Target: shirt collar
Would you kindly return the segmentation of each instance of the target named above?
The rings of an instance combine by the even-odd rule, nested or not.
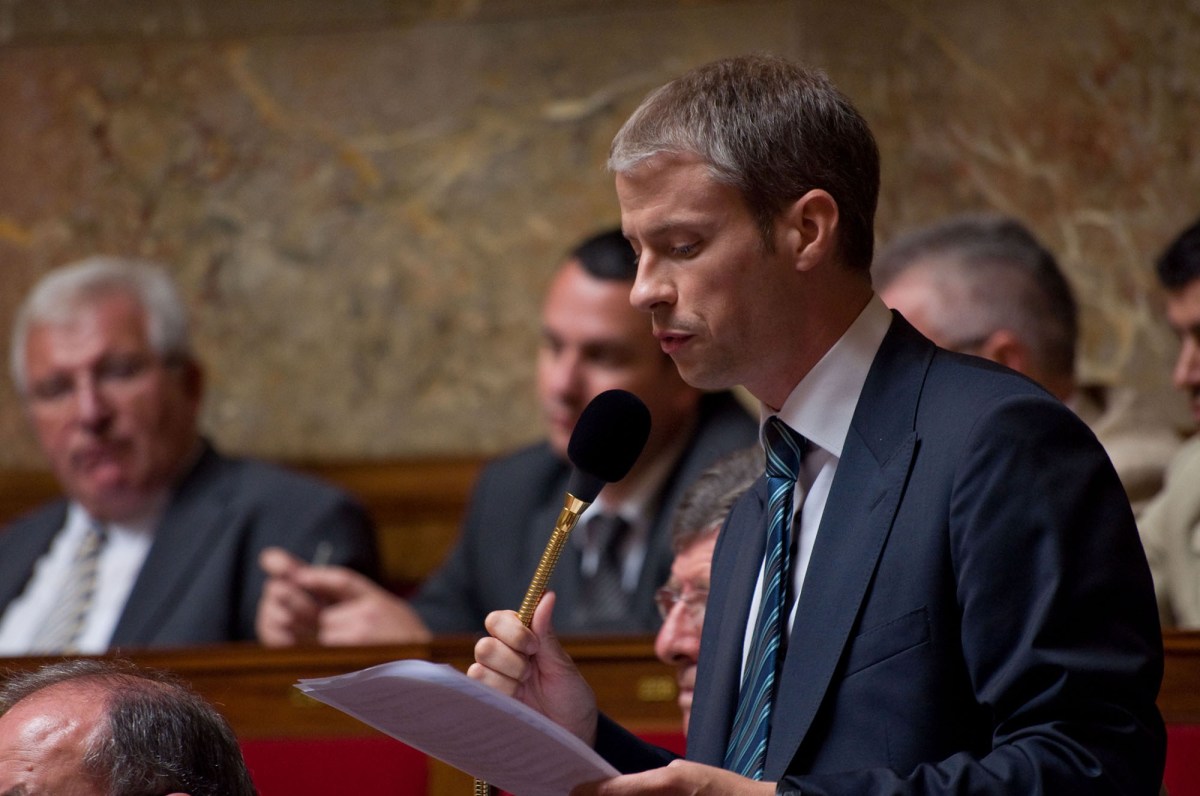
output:
[[[857,403],[872,363],[892,321],[892,314],[877,296],[872,297],[860,314],[845,332],[789,394],[778,415],[788,426],[804,436],[812,443],[840,458]],[[760,403],[760,418],[763,422],[774,412]]]

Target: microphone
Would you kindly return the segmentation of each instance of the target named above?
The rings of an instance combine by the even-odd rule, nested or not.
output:
[[[605,484],[619,481],[627,475],[641,453],[649,436],[651,421],[649,410],[637,396],[627,391],[615,389],[600,393],[592,399],[580,415],[568,444],[568,457],[574,468],[569,481],[563,507],[517,615],[526,626],[530,625],[533,613],[543,594],[548,580],[565,544],[583,511],[593,502]]]
[[[650,431],[651,419],[649,410],[637,396],[627,391],[615,389],[599,393],[584,409],[574,427],[568,445],[568,457],[574,468],[568,483],[563,507],[518,612],[518,618],[527,627],[531,625],[533,615],[563,548],[583,511],[593,502],[605,484],[618,481],[626,476],[643,450]],[[496,792],[486,781],[475,779],[473,796],[494,796]]]

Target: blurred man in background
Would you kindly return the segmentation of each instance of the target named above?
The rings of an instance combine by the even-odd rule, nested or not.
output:
[[[690,716],[699,656],[701,632],[708,595],[712,557],[721,527],[734,503],[763,473],[764,465],[762,447],[755,445],[724,457],[703,473],[691,486],[680,501],[673,518],[671,540],[674,556],[670,578],[656,593],[655,598],[663,624],[656,637],[655,651],[658,658],[677,669],[678,702],[682,713],[682,729],[686,736]]]
[[[186,313],[172,279],[159,265],[113,258],[93,258],[51,272],[37,284],[19,311],[12,338],[11,362],[14,381],[42,449],[66,497],[9,524],[0,534],[0,654],[102,652],[111,647],[191,645],[255,639],[254,616],[265,579],[257,565],[258,552],[275,545],[308,557],[323,545],[333,560],[375,574],[378,559],[372,525],[360,507],[335,488],[259,462],[223,457],[200,435],[197,424],[205,380],[189,339]]]
[[[606,486],[581,518],[548,586],[559,595],[562,634],[653,632],[660,625],[652,594],[667,578],[671,560],[668,524],[671,511],[690,482],[718,457],[755,441],[756,425],[730,392],[706,394],[686,384],[652,337],[646,318],[628,303],[637,267],[632,248],[617,229],[592,236],[575,248],[554,274],[543,304],[541,344],[537,356],[537,391],[547,439],[489,464],[476,483],[459,539],[448,558],[409,603],[363,577],[336,567],[308,567],[295,558],[269,550],[262,564],[271,577],[258,621],[260,637],[268,644],[285,645],[313,639],[325,644],[397,643],[426,640],[432,633],[479,632],[490,610],[519,606],[562,507],[570,469],[566,448],[581,412],[598,393],[615,388],[631,391],[647,404],[653,421],[650,436],[642,455],[624,480]]]
[[[1179,451],[1167,470],[1164,488],[1139,519],[1139,528],[1154,577],[1161,620],[1166,627],[1200,630],[1200,438],[1192,437]],[[1179,338],[1180,349],[1172,375],[1174,384],[1187,398],[1193,417],[1200,424],[1200,220],[1182,232],[1159,257],[1156,268],[1158,277],[1166,295],[1166,313],[1168,322]]]
[[[1079,385],[1075,372],[1079,331],[1078,307],[1068,282],[1051,252],[1019,221],[1002,215],[959,215],[903,234],[880,251],[872,267],[873,282],[881,298],[936,344],[950,350],[982,356],[1028,376],[1075,410],[1102,440],[1136,511],[1161,488],[1164,469],[1179,442],[1176,434],[1163,422],[1137,414],[1134,390]]]

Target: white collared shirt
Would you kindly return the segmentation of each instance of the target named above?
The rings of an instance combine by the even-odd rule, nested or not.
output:
[[[104,653],[109,647],[109,642],[149,550],[166,502],[165,495],[146,514],[127,523],[110,523],[105,525],[107,538],[99,559],[95,594],[78,646],[80,653]],[[0,655],[19,655],[28,654],[39,630],[63,590],[78,549],[93,522],[83,507],[72,501],[68,509],[66,521],[49,548],[37,562],[24,591],[10,603],[0,619]]]
[[[877,296],[873,296],[861,313],[842,336],[794,388],[777,414],[788,426],[809,440],[811,447],[805,456],[793,501],[793,533],[792,586],[793,601],[788,617],[788,629],[790,633],[820,523],[856,407],[871,366],[892,321],[892,314]],[[760,569],[744,639],[743,664],[748,656],[757,620],[764,573]],[[762,423],[775,412],[760,404],[760,416]]]

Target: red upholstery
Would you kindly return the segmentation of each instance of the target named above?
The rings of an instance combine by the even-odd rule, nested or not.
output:
[[[352,738],[247,740],[242,743],[244,755],[260,796],[325,796],[342,793],[366,796],[424,796],[427,789],[427,762],[423,754],[395,740],[384,737],[358,737]]]
[[[1190,724],[1167,724],[1168,740],[1167,758],[1164,782],[1170,796],[1200,796],[1200,725]]]
[[[242,745],[246,759],[261,796],[323,796],[334,793],[351,793],[363,796],[425,796],[428,781],[427,762],[423,754],[397,741],[383,737],[358,737],[354,738],[247,740]],[[1168,749],[1165,782],[1170,796],[1200,796],[1200,725],[1170,724],[1168,728]],[[680,753],[685,749],[682,733],[643,733],[646,740]]]

